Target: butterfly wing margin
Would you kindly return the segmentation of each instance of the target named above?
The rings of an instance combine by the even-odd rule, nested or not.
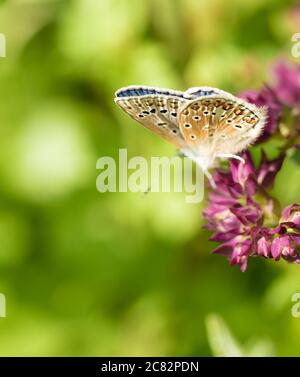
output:
[[[174,90],[163,88],[152,87],[146,86],[131,85],[131,86],[124,87],[119,89],[115,92],[115,98],[128,97],[133,97],[151,95],[158,95],[176,97],[181,98],[185,98],[185,93],[181,91]]]

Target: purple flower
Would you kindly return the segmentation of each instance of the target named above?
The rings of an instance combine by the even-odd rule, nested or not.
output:
[[[273,258],[276,262],[282,258],[290,262],[300,263],[300,204],[294,204],[285,208],[282,212],[281,218],[277,227],[268,229],[267,230],[264,236],[257,241],[257,254],[269,258]]]
[[[207,207],[203,213],[207,221],[206,228],[215,231],[211,239],[222,243],[214,252],[227,256],[231,265],[239,265],[242,271],[246,270],[249,257],[254,256],[262,256],[268,258],[273,258],[272,253],[272,242],[276,232],[283,228],[285,233],[285,224],[296,217],[297,207],[292,207],[285,210],[282,217],[282,224],[274,230],[267,227],[264,222],[272,216],[275,204],[271,197],[264,198],[258,202],[257,197],[268,188],[272,186],[276,176],[282,165],[284,155],[274,160],[269,160],[263,151],[259,168],[255,168],[250,153],[246,152],[242,155],[246,163],[234,160],[229,163],[230,171],[217,170],[213,177],[215,181],[217,189],[211,190],[209,194],[209,202]],[[286,260],[293,254],[286,247],[279,254],[279,259],[282,254]],[[277,247],[275,243],[273,249]]]
[[[279,122],[282,116],[282,105],[278,99],[274,91],[270,87],[264,86],[260,91],[250,90],[240,93],[239,96],[247,101],[256,105],[260,107],[265,106],[267,107],[267,122],[265,126],[264,130],[262,134],[259,138],[257,143],[263,142],[275,133],[278,127]]]
[[[295,230],[300,232],[300,204],[292,204],[284,209],[280,220],[280,226],[285,228],[288,229]]]
[[[274,238],[271,245],[271,254],[273,259],[277,261],[281,258],[282,258],[290,262],[296,263],[300,263],[300,256],[299,252],[300,240],[300,236],[296,236],[287,234],[288,235],[279,236]]]
[[[264,151],[262,151],[262,156],[260,164],[258,171],[257,181],[259,185],[263,186],[265,188],[269,188],[273,186],[275,178],[279,170],[281,169],[285,156],[286,155],[282,154],[277,158],[272,160],[268,160],[266,155]]]
[[[239,265],[243,273],[247,267],[249,258],[257,256],[272,259],[278,262],[281,258],[289,262],[300,264],[300,204],[294,204],[284,209],[282,213],[282,219],[278,226],[274,228],[268,228],[262,225],[252,224],[252,226],[245,227],[243,231],[239,234],[231,232],[232,238],[223,239],[219,236],[213,238],[214,240],[225,241],[218,247],[213,252],[227,256],[231,265]]]
[[[281,220],[284,221],[293,222],[297,225],[300,226],[300,204],[292,204],[284,209],[282,213],[282,217]]]
[[[258,256],[262,256],[266,258],[269,257],[270,253],[271,244],[269,236],[266,234],[257,239],[257,254]]]
[[[228,257],[229,261],[231,265],[239,265],[241,270],[241,271],[245,271],[248,263],[249,253],[251,250],[252,243],[250,238],[246,236],[242,235],[237,235],[225,243],[224,243],[214,250],[214,253],[220,254]]]
[[[271,245],[271,254],[274,260],[278,261],[283,253],[283,255],[288,255],[292,253],[293,251],[290,240],[289,236],[283,236],[281,237],[276,237],[273,241]]]
[[[233,250],[230,257],[230,264],[233,265],[239,265],[242,272],[246,270],[248,262],[249,254],[251,252],[252,248],[252,243],[251,239],[247,238],[249,239],[244,239],[243,242],[238,242],[234,245]]]
[[[230,162],[231,176],[234,183],[240,185],[243,193],[248,193],[246,194],[252,195],[256,192],[257,186],[256,171],[251,156],[248,152],[244,152],[243,157],[246,163],[242,163],[237,160],[231,160]]]
[[[273,69],[273,73],[275,82],[273,88],[279,100],[284,104],[290,107],[294,107],[300,103],[300,66],[282,60],[275,65]]]

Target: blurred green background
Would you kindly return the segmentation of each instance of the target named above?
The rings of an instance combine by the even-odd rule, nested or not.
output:
[[[225,258],[210,254],[215,245],[208,241],[209,233],[202,229],[203,221],[201,213],[204,203],[191,205],[174,194],[99,193],[96,189],[96,160],[102,156],[118,157],[118,148],[128,148],[129,156],[174,156],[174,148],[136,124],[113,103],[114,90],[133,83],[184,90],[190,86],[211,85],[236,93],[245,89],[260,87],[270,74],[270,66],[280,55],[290,56],[292,34],[300,31],[299,13],[291,0],[100,0],[2,0],[0,6],[0,32],[6,36],[7,58],[0,58],[0,290],[6,295],[7,318],[0,318],[0,355],[65,356],[180,356],[238,354],[271,355],[300,355],[300,320],[291,316],[292,294],[300,291],[300,266],[253,259],[246,273],[230,267]],[[279,176],[276,190],[284,205],[299,201],[299,171],[292,161],[288,161]],[[295,183],[288,186],[284,182],[292,176]]]

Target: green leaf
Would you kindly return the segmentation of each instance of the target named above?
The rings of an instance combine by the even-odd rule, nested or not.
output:
[[[214,356],[227,357],[256,356],[265,357],[274,355],[274,347],[272,342],[268,339],[262,338],[253,340],[252,338],[246,345],[241,345],[237,339],[236,339],[223,319],[219,315],[215,314],[209,314],[206,319],[206,324],[208,340],[213,354]]]
[[[212,352],[214,356],[225,356],[238,357],[243,356],[243,351],[241,346],[232,334],[230,330],[224,321],[219,315],[215,314],[209,314],[206,319],[206,324],[208,339]]]

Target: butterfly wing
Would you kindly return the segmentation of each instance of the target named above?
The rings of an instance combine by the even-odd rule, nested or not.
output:
[[[182,92],[165,89],[161,89],[149,87],[140,87],[130,86],[132,87],[122,88],[116,92],[115,102],[130,116],[145,127],[151,130],[179,148],[186,146],[178,124],[178,109],[187,102]]]
[[[182,106],[179,111],[178,117],[179,127],[186,142],[191,148],[209,156],[209,160],[213,160],[218,154],[235,154],[240,152],[252,143],[261,133],[265,124],[266,114],[265,108],[259,108],[227,93],[226,95],[222,94],[210,95],[196,99]]]

